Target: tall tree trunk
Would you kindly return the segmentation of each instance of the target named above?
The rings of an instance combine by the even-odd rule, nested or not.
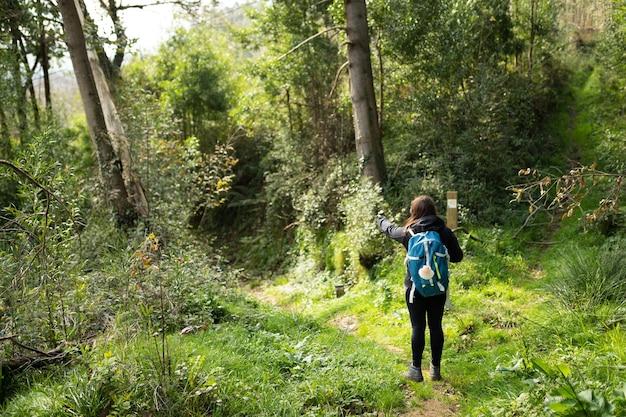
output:
[[[38,23],[39,37],[38,41],[39,45],[38,44],[39,49],[38,54],[41,64],[44,82],[44,90],[45,106],[47,110],[51,110],[52,106],[50,78],[49,69],[50,71],[48,37],[44,22],[44,17],[40,11],[37,15]],[[37,10],[42,10],[42,6],[40,1],[37,1]]]
[[[148,217],[148,205],[139,180],[132,172],[132,163],[126,139],[97,59],[90,59],[86,45],[82,22],[82,12],[74,0],[58,0],[58,6],[62,16],[67,44],[86,115],[89,132],[97,152],[101,180],[115,209],[119,220],[123,225],[130,226],[140,217]]]
[[[20,47],[22,60],[22,64],[24,68],[24,74],[23,74],[26,78],[26,84],[25,88],[28,93],[28,97],[27,97],[30,101],[33,116],[35,127],[40,128],[39,105],[37,99],[33,81],[34,69],[35,68],[31,69],[27,57],[27,53],[22,41],[20,41]]]
[[[2,103],[0,103],[0,159],[10,159],[11,153],[11,137],[7,121],[6,115],[2,107]]]
[[[51,88],[50,79],[50,69],[48,51],[48,45],[44,35],[42,35],[40,45],[41,63],[44,81],[44,89],[45,105],[46,109],[51,110],[52,108]]]
[[[535,4],[536,6],[535,0],[531,0],[530,21],[529,49],[528,50],[528,78],[530,82],[532,80],[533,60],[533,53],[535,38],[535,28],[536,24],[535,19]]]
[[[10,20],[11,42],[10,51],[13,81],[15,86],[16,96],[18,100],[25,100],[17,106],[18,126],[20,134],[24,133],[28,126],[28,122],[25,101],[26,101],[27,91],[22,82],[22,73],[20,69],[21,57],[19,43],[21,38],[21,34],[19,28],[19,23],[16,16],[20,9],[15,5],[11,4],[15,8],[11,9],[14,12],[9,14]]]
[[[381,130],[379,125],[373,80],[370,51],[366,6],[365,0],[344,0],[348,46],[348,57],[349,65],[351,102],[353,107],[357,157],[362,165],[362,177],[371,179],[375,183],[383,183],[386,176],[386,170],[383,152]]]

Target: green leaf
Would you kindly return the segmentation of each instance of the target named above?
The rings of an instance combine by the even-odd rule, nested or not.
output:
[[[564,364],[557,365],[557,370],[565,377],[569,376],[571,374],[571,370],[568,366]]]
[[[576,393],[571,387],[563,385],[557,389],[557,391],[562,397],[575,400],[577,399],[577,395]]]
[[[581,392],[577,395],[580,400],[584,402],[589,403],[591,404],[593,401],[594,395],[593,397],[593,392],[591,389],[587,389],[587,390]]]
[[[559,402],[555,402],[550,404],[549,407],[550,409],[558,414],[564,413],[572,409],[576,404],[575,402],[571,401],[561,401]]]
[[[555,374],[553,369],[549,364],[542,360],[538,358],[533,358],[531,361],[535,368],[547,375],[547,376],[551,378],[555,378]]]

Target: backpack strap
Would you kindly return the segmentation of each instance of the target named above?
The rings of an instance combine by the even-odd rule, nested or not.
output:
[[[416,288],[412,278],[411,280],[411,284],[412,283],[409,295],[409,303],[413,303],[415,291]],[[415,236],[416,234],[409,225],[408,230],[411,235],[411,237]],[[409,257],[407,253],[407,256],[404,263],[408,265]]]

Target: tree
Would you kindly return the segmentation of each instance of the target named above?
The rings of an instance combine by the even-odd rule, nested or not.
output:
[[[60,40],[61,26],[56,5],[40,0],[5,0],[0,3],[0,80],[0,151],[0,155],[9,158],[16,144],[26,141],[33,129],[40,128],[40,105],[36,81],[40,73],[43,80],[45,105],[48,110],[52,108],[52,99],[49,72],[49,59],[62,56],[59,48]],[[13,138],[12,142],[7,138]]]
[[[395,139],[385,143],[385,152],[398,162],[389,181],[399,185],[405,183],[411,187],[393,187],[412,191],[417,188],[430,194],[441,195],[442,187],[453,187],[466,197],[466,206],[479,217],[492,215],[485,213],[485,199],[504,202],[509,198],[503,191],[513,178],[520,167],[548,159],[550,147],[559,148],[559,137],[542,133],[543,124],[554,108],[559,79],[564,74],[555,58],[551,34],[558,21],[546,0],[535,13],[534,55],[533,77],[529,79],[527,62],[518,58],[527,55],[530,40],[526,34],[530,19],[524,8],[530,1],[475,0],[471,1],[405,0],[375,0],[368,4],[371,25],[379,35],[385,60],[385,134]]]
[[[121,79],[122,64],[133,41],[127,36],[126,29],[122,19],[122,14],[126,11],[132,9],[141,9],[165,5],[172,5],[176,6],[188,14],[193,16],[200,4],[200,0],[156,0],[147,2],[139,0],[135,2],[126,3],[124,0],[99,0],[98,3],[101,9],[108,15],[112,29],[113,40],[108,40],[100,36],[98,32],[99,28],[91,18],[84,3],[84,0],[80,0],[80,2],[86,24],[83,25],[84,29],[88,34],[89,42],[93,47],[97,54],[101,66],[110,88],[114,88],[116,83]],[[114,51],[112,57],[107,56],[104,45],[110,45]]]
[[[172,108],[176,120],[180,122],[181,140],[194,136],[200,139],[202,151],[210,153],[217,142],[223,141],[226,136],[226,131],[228,111],[231,106],[233,92],[227,75],[228,71],[225,59],[216,53],[211,46],[213,42],[211,31],[199,26],[188,31],[180,30],[161,46],[155,60],[156,64],[154,82],[158,84],[161,100]]]
[[[82,12],[74,0],[60,0],[58,4],[63,20],[66,40],[84,108],[90,135],[97,153],[100,177],[108,197],[114,206],[119,222],[127,227],[133,225],[138,218],[146,218],[149,213],[148,204],[139,179],[133,172],[129,148],[106,81],[98,60],[93,51],[89,55],[84,37]]]
[[[279,80],[287,104],[290,135],[298,139],[302,148],[303,139],[310,135],[315,138],[310,160],[324,163],[338,150],[340,155],[345,154],[342,137],[337,137],[343,133],[343,114],[350,114],[341,107],[341,95],[338,91],[339,77],[346,64],[340,65],[346,59],[342,54],[333,34],[345,29],[348,39],[348,66],[351,80],[350,99],[355,137],[348,149],[356,150],[363,176],[372,179],[376,184],[385,180],[385,166],[381,140],[382,134],[379,123],[372,75],[366,7],[364,1],[346,1],[344,9],[345,27],[332,25],[343,18],[334,13],[330,2],[276,1],[270,8],[262,29],[276,46],[284,51],[285,45],[298,43],[273,63],[271,76],[282,75]],[[306,116],[310,116],[311,125],[302,123]],[[318,160],[317,155],[325,156]]]
[[[350,79],[350,92],[353,111],[357,157],[362,165],[362,177],[371,179],[375,184],[384,182],[386,171],[382,145],[382,133],[380,129],[373,83],[366,7],[365,0],[345,0],[346,31],[348,40],[348,55]]]
[[[269,114],[274,120],[284,122],[285,144],[306,157],[310,168],[320,168],[335,156],[344,156],[354,150],[353,130],[349,118],[349,102],[344,99],[337,74],[344,57],[338,53],[339,46],[336,34],[341,28],[334,25],[335,18],[331,2],[313,2],[306,0],[277,0],[264,10],[264,16],[257,16],[254,34],[257,38],[249,37],[247,42],[263,49],[262,60],[259,64],[260,76],[266,93],[275,98],[276,102]]]

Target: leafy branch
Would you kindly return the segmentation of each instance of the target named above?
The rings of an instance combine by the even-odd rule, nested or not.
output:
[[[67,212],[73,217],[73,213],[61,199],[51,190],[46,186],[37,181],[34,177],[24,170],[11,162],[6,160],[0,160],[0,165],[4,165],[11,169],[16,173],[27,179],[29,183],[40,189],[45,192],[48,196],[52,198]]]
[[[624,192],[623,187],[623,179],[625,174],[610,173],[597,170],[597,163],[588,166],[582,165],[572,169],[565,173],[551,173],[529,168],[520,170],[518,175],[527,178],[527,182],[507,187],[514,194],[514,198],[511,202],[523,203],[528,205],[530,212],[520,230],[533,223],[539,213],[544,213],[549,217],[551,222],[560,216],[561,220],[570,217],[579,212],[584,222],[595,223],[612,213],[618,212],[620,200]],[[585,199],[590,195],[591,191],[602,186],[603,197],[592,211],[585,213],[582,204]]]
[[[593,417],[614,417],[615,407],[614,403],[624,398],[624,390],[615,390],[613,398],[608,399],[592,389],[586,389],[579,391],[576,387],[572,377],[572,372],[571,368],[564,364],[552,365],[538,358],[532,359],[533,367],[543,373],[550,380],[558,385],[546,398],[546,403],[550,411],[557,416],[570,417],[580,416]]]

